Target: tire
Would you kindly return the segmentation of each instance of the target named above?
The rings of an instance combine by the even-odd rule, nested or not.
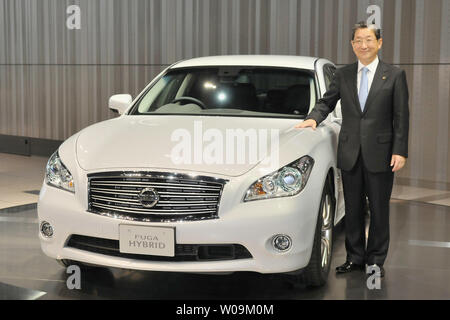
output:
[[[65,268],[70,267],[68,266],[72,265],[71,261],[70,260],[62,259],[58,259],[55,261],[57,261],[59,265]]]
[[[80,267],[80,269],[85,270],[95,270],[104,267],[87,264],[80,262],[72,260],[64,259],[59,259],[55,260],[63,267],[66,268],[72,265],[76,265]]]
[[[333,240],[334,217],[336,202],[332,190],[330,177],[328,177],[323,189],[321,199],[315,231],[313,242],[313,246],[310,260],[303,273],[299,276],[302,283],[306,285],[315,287],[324,285],[326,283],[330,269],[332,256]]]

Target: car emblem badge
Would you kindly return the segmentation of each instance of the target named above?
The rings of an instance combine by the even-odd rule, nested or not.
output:
[[[138,198],[139,202],[141,203],[143,207],[147,208],[151,208],[155,206],[159,200],[159,195],[154,188],[145,188],[139,193]]]

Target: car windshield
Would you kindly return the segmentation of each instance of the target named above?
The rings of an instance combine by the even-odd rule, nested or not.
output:
[[[316,95],[313,72],[306,70],[279,68],[226,66],[222,67],[183,68],[170,70],[154,84],[142,95],[129,114],[135,115],[146,114],[178,114],[201,115],[252,116],[271,117],[287,117],[304,118],[315,103]]]

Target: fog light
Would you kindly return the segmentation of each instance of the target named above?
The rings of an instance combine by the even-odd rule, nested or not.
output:
[[[286,235],[276,235],[273,239],[272,243],[274,248],[279,251],[286,251],[290,249],[292,244],[292,241],[290,237]]]
[[[44,221],[44,222],[41,223],[41,227],[40,230],[43,236],[49,238],[53,236],[53,228],[50,223]]]

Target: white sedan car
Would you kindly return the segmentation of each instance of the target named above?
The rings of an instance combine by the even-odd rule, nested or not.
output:
[[[331,62],[320,58],[288,56],[244,55],[205,57],[177,62],[162,72],[133,100],[130,95],[115,95],[110,98],[109,107],[119,113],[119,117],[87,127],[66,140],[49,159],[38,203],[39,236],[43,252],[66,266],[72,264],[170,272],[225,273],[244,271],[291,274],[293,279],[315,286],[325,284],[330,269],[334,227],[344,216],[344,206],[340,172],[336,165],[337,140],[341,122],[339,107],[315,130],[293,128],[304,118],[327,89],[335,68]]]

